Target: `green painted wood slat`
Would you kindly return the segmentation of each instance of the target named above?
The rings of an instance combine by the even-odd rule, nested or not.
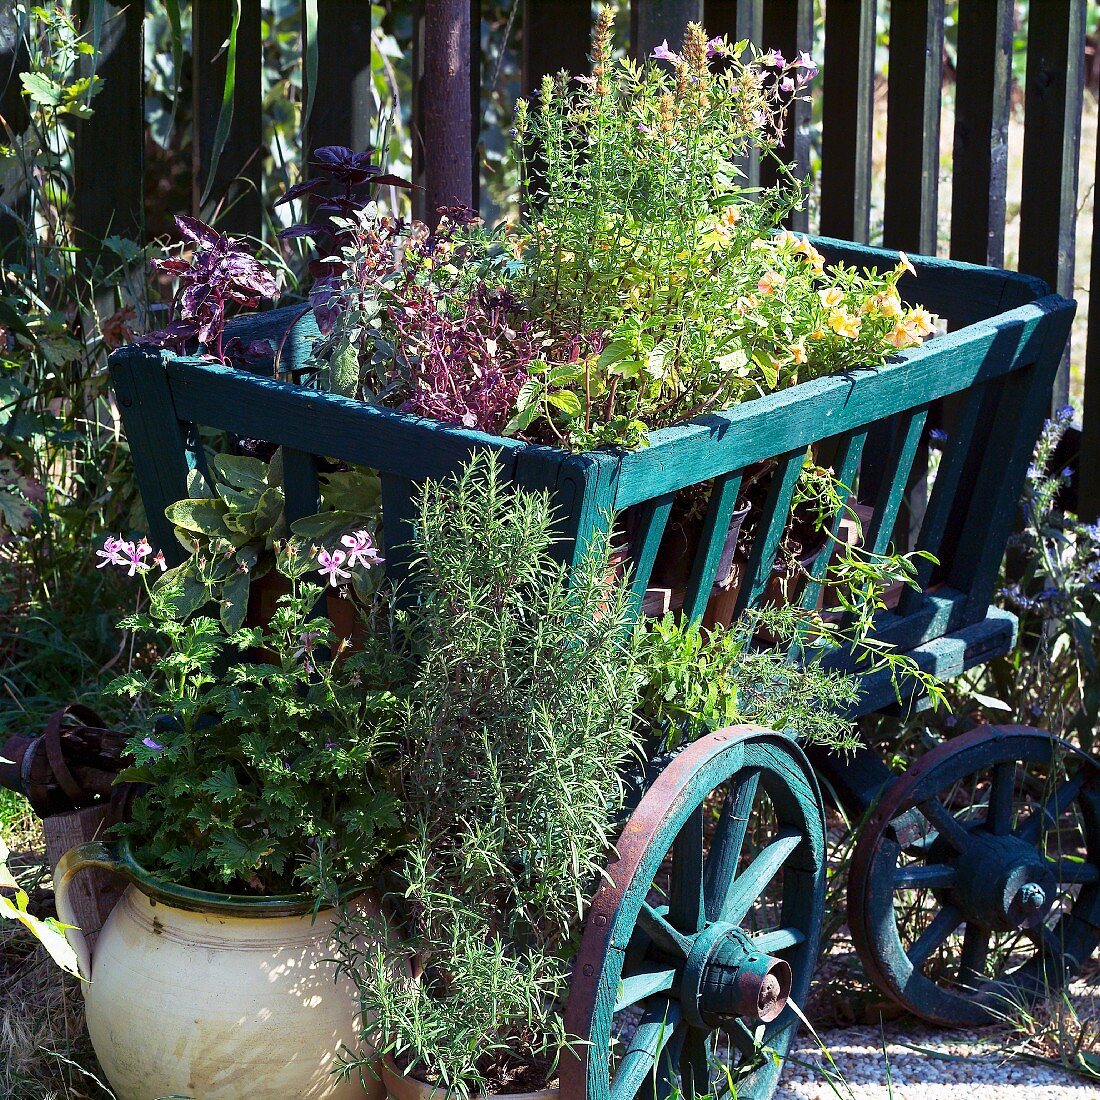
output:
[[[742,478],[739,471],[716,479],[712,487],[699,546],[693,564],[683,604],[683,613],[692,623],[702,620],[712,590],[735,508]]]
[[[283,486],[285,503],[284,512],[288,526],[301,518],[315,514],[320,506],[319,484],[316,457],[310,453],[292,448],[283,447]]]
[[[928,417],[928,405],[901,414],[897,417],[885,468],[888,473],[873,502],[874,514],[864,537],[865,543],[875,555],[885,554],[890,542],[905,493],[907,482],[917,454],[923,430]]]
[[[640,612],[660,545],[676,494],[670,494],[654,498],[639,505],[638,529],[634,537],[633,557],[634,561],[631,590],[632,605],[636,614]]]

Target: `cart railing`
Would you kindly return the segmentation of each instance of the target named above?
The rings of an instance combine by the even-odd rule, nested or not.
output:
[[[736,601],[736,611],[761,603],[772,574],[807,448],[814,445],[842,484],[871,511],[863,544],[876,555],[907,537],[904,507],[908,492],[923,478],[930,411],[939,404],[946,435],[912,546],[936,559],[920,561],[918,581],[878,623],[880,637],[907,651],[989,620],[996,635],[957,646],[947,665],[960,668],[1011,642],[1011,617],[990,620],[989,605],[1033,446],[1048,407],[1051,389],[1075,306],[1026,276],[942,261],[916,260],[918,277],[900,290],[948,319],[950,331],[880,367],[823,378],[652,434],[649,446],[630,452],[600,451],[577,455],[445,425],[205,361],[139,347],[124,348],[111,358],[112,375],[153,537],[171,559],[183,554],[163,513],[167,505],[187,495],[187,471],[204,466],[199,426],[282,445],[287,519],[313,513],[318,507],[317,459],[322,456],[378,469],[382,485],[383,534],[389,570],[400,577],[406,566],[417,482],[454,472],[477,447],[495,447],[515,484],[551,492],[561,525],[560,555],[574,561],[617,512],[632,508],[633,593],[640,607],[676,494],[691,485],[712,483],[703,530],[683,599],[684,614],[698,620],[707,608],[745,471],[766,458],[777,463]],[[294,308],[236,322],[238,334],[280,344],[281,369],[292,372],[305,363],[315,327]],[[823,240],[829,260],[863,265],[894,263],[896,254]],[[835,546],[828,540],[798,598],[812,607]]]

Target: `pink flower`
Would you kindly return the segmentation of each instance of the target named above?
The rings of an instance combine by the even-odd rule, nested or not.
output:
[[[370,533],[364,530],[360,530],[350,535],[346,535],[341,538],[341,542],[347,549],[347,565],[352,568],[359,564],[368,568],[382,563],[384,560],[375,547]]]
[[[650,56],[652,59],[669,61],[675,64],[679,64],[681,60],[680,56],[669,49],[667,39],[653,50]]]
[[[104,540],[102,549],[96,551],[96,555],[103,559],[95,568],[100,569],[108,565],[126,566],[126,562],[122,555],[122,551],[127,544],[122,539],[109,536]]]
[[[154,564],[158,566],[163,574],[167,569],[166,560],[162,551],[158,551],[154,559]]]
[[[802,68],[807,70],[811,70],[815,76],[818,70],[818,66],[807,51],[800,51],[795,60],[791,64],[790,68]]]
[[[331,553],[321,549],[317,559],[320,565],[320,575],[329,577],[329,583],[334,587],[338,586],[341,579],[347,579],[351,577],[351,573],[347,570],[341,568],[347,556],[342,550],[335,550]]]
[[[712,60],[717,56],[725,56],[727,51],[727,47],[723,39],[719,37],[715,37],[708,41],[706,45],[706,56],[708,60]]]
[[[132,577],[138,574],[143,574],[152,568],[152,564],[144,560],[151,552],[151,547],[147,540],[143,539],[135,545],[131,542],[122,542],[118,548],[118,560],[113,562],[124,568],[128,567],[128,576]]]

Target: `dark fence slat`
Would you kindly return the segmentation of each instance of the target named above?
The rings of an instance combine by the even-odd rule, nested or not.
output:
[[[19,74],[27,70],[29,59],[21,31],[20,20],[12,10],[0,11],[0,142],[5,143],[25,131],[29,123],[29,114],[23,93]],[[20,219],[25,218],[27,194],[25,184],[21,182],[6,194],[0,193],[0,201],[15,211],[15,216],[0,209],[0,257],[4,257],[9,249],[19,244],[22,238]]]
[[[1088,330],[1085,363],[1082,426],[1078,467],[1078,516],[1084,522],[1092,522],[1100,518],[1100,203],[1094,202],[1092,230],[1088,314]],[[1097,146],[1094,180],[1100,178],[1100,142]]]
[[[822,163],[820,187],[820,222],[822,234],[865,243],[869,240],[872,168],[872,141],[876,30],[876,0],[846,0],[826,6],[824,58],[822,73]]]
[[[1004,255],[1013,28],[1013,0],[960,0],[957,19],[957,50],[953,163],[950,256],[955,259],[981,264],[1003,265]]]
[[[99,255],[103,238],[112,234],[140,241],[143,234],[144,137],[143,6],[132,4],[124,5],[108,4],[95,71],[104,83],[93,104],[94,114],[77,125],[74,155],[74,222],[77,244],[93,262]],[[91,36],[90,0],[81,0],[79,11],[83,32]]]
[[[305,125],[305,144],[309,153],[320,147],[331,145],[346,146],[363,152],[372,146],[374,106],[372,83],[371,31],[372,27],[371,5],[360,0],[318,0],[316,35],[317,63],[316,83],[311,95],[308,66],[303,67],[305,102],[311,102],[311,110]]]
[[[565,70],[573,74],[586,73],[590,68],[588,59],[592,29],[591,4],[588,0],[524,0],[522,40],[522,86],[526,95],[537,89],[543,76]]]
[[[928,255],[936,254],[937,232],[937,203],[943,42],[944,36],[944,0],[892,0],[890,11],[890,36],[888,86],[888,116],[883,243],[890,247],[913,250]]]
[[[193,6],[192,56],[194,93],[192,154],[193,210],[196,215],[215,219],[219,228],[234,234],[259,234],[262,225],[261,178],[262,155],[261,52],[261,16],[259,0],[242,0],[239,26],[237,31],[232,121],[227,138],[214,163],[218,143],[217,130],[225,92],[228,51],[225,46],[230,36],[235,8],[234,0],[207,0]]]
[[[811,51],[813,42],[813,0],[772,0],[763,7],[762,46],[768,49],[777,49],[790,61],[801,51]],[[804,177],[809,170],[810,148],[809,128],[811,104],[802,100],[792,105],[787,112],[785,143],[777,152],[779,158],[798,177]],[[770,158],[765,158],[760,165],[760,183],[766,187],[775,185],[781,177],[779,169]],[[808,232],[808,209],[794,212],[789,220],[791,229]]]
[[[1019,270],[1039,276],[1061,294],[1072,298],[1075,252],[1075,230],[1084,70],[1085,5],[1078,0],[1044,0],[1041,18],[1031,18],[1028,28],[1019,259]],[[1058,373],[1053,397],[1055,408],[1069,402],[1068,358]]]
[[[471,53],[471,0],[431,0],[420,5],[415,47],[414,70],[419,76],[414,113],[414,178],[423,185],[420,214],[434,224],[438,207],[459,203],[473,205],[472,119],[470,81],[475,78],[471,71],[477,64]]]
[[[763,0],[706,0],[704,7],[704,24],[711,35],[727,35],[732,42],[746,40],[759,46],[762,42],[763,30]],[[758,186],[760,181],[760,159],[757,152],[752,151],[745,157],[739,159],[738,166],[745,175],[745,184],[750,187]]]
[[[676,49],[682,41],[688,22],[703,22],[703,0],[631,0],[631,53],[635,58],[644,59],[666,39],[672,49]]]

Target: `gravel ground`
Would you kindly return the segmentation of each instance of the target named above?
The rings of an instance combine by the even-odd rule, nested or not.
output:
[[[834,1091],[818,1068],[824,1059],[813,1037],[801,1033],[774,1100],[852,1100],[960,1100],[968,1096],[993,1100],[1080,1100],[1100,1098],[1100,1082],[1052,1066],[1009,1056],[1005,1048],[1007,1033],[997,1029],[969,1032],[934,1030],[905,1017],[881,1025],[823,1029],[818,1033],[850,1090],[840,1083]],[[1077,982],[1070,989],[1078,1013],[1091,1015],[1100,1010],[1100,982],[1094,977],[1087,983]]]

